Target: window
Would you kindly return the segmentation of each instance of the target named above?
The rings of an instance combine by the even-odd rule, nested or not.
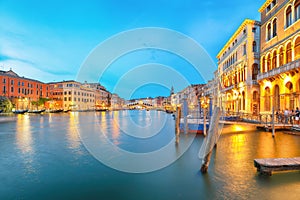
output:
[[[11,80],[11,85],[15,84],[14,83],[14,80]]]
[[[270,111],[270,88],[268,87],[266,88],[265,89],[265,111]]]
[[[22,82],[22,86],[24,86],[24,82]]]
[[[270,22],[267,26],[267,40],[268,42],[271,38],[271,24]]]
[[[279,53],[279,66],[282,66],[284,64],[284,60],[282,59],[284,59],[284,55],[283,48],[280,48]]]
[[[254,27],[253,29],[252,27],[252,32],[255,33],[256,33],[256,27]]]
[[[267,58],[267,72],[271,70],[271,57],[269,53],[269,56]]]
[[[256,63],[252,65],[252,80],[257,80],[258,70],[258,63],[257,65]]]
[[[244,44],[243,47],[243,55],[246,55],[246,44]]]
[[[292,61],[292,50],[291,43],[289,43],[286,48],[286,63],[288,63]]]
[[[277,53],[278,52],[274,51],[272,61],[272,69],[278,68],[277,67]]]
[[[14,90],[14,87],[11,87],[11,91],[13,94]]]
[[[6,91],[6,86],[3,86],[3,92],[5,95]]]
[[[18,93],[20,94],[21,93],[21,89],[19,87],[18,89]]]
[[[272,26],[273,24],[273,37],[277,36],[277,19],[276,17],[273,21]]]
[[[253,41],[253,52],[257,52],[257,45],[256,41]]]
[[[294,5],[295,9],[295,21],[299,20],[300,18],[300,0],[296,0]]]
[[[294,51],[295,49],[295,60],[300,59],[300,37],[298,37],[295,42]]]
[[[70,98],[69,96],[68,101],[71,101],[71,97]]]
[[[286,25],[285,28],[286,26],[286,28],[290,26],[292,23],[292,6],[289,6],[286,11],[285,18],[286,16],[286,23],[285,21]]]
[[[4,77],[3,82],[4,83],[6,83],[6,79]]]
[[[67,97],[64,97],[64,101],[67,101]]]

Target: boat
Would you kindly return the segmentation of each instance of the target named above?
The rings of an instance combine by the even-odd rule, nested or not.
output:
[[[60,113],[65,111],[62,109],[56,109],[54,110],[49,110],[49,113]]]
[[[13,110],[12,112],[15,114],[24,114],[29,111],[27,110]]]
[[[39,114],[46,111],[44,110],[46,109],[41,109],[43,110],[29,110],[28,113]]]
[[[108,111],[108,109],[102,108],[98,109],[95,109],[96,112],[103,112]]]
[[[203,134],[204,130],[204,120],[202,119],[187,119],[188,129],[187,133],[192,133]],[[184,123],[184,119],[181,119],[180,122],[180,132],[182,132],[183,133],[185,129]],[[209,128],[209,120],[206,120],[206,130],[210,129]]]

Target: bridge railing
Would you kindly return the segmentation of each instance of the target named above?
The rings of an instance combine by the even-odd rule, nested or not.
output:
[[[251,113],[233,112],[225,112],[222,117],[224,119],[223,120],[242,121],[248,122],[257,123],[268,125],[272,124],[272,114],[255,114]],[[279,124],[294,124],[295,122],[295,115],[289,115],[285,116],[282,114],[275,114],[274,119],[274,123]]]

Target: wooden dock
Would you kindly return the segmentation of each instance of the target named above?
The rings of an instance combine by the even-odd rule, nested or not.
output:
[[[275,130],[292,130],[290,129],[294,126],[290,124],[275,124],[274,127]],[[264,124],[260,124],[255,127],[258,129],[262,129],[266,131],[272,131],[272,124],[267,124],[269,125]]]
[[[254,159],[254,166],[258,169],[256,170],[262,174],[272,175],[272,172],[275,171],[283,171],[296,170],[300,170],[300,157],[296,157],[292,158],[277,158],[259,159]]]

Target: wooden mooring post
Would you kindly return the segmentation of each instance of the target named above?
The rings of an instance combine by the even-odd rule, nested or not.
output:
[[[181,112],[181,107],[178,106],[176,109],[176,115],[175,128],[176,142],[174,143],[178,144],[179,142],[180,128]]]
[[[207,173],[208,167],[210,162],[212,151],[212,150],[216,144],[219,137],[219,121],[221,114],[220,108],[218,107],[216,107],[214,111],[211,119],[209,128],[207,136],[205,140],[204,141],[205,143],[201,145],[204,145],[204,147],[201,147],[199,154],[200,157],[203,157],[202,164],[200,171],[203,173]],[[200,156],[200,154],[204,154],[204,156]]]

